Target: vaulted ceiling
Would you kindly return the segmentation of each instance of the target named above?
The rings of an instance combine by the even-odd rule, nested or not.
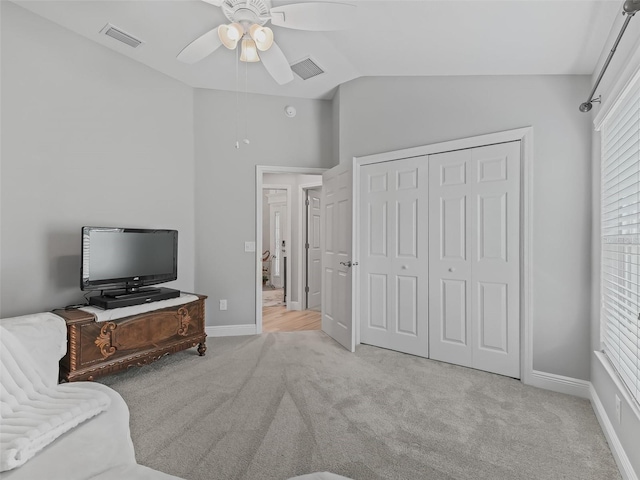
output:
[[[326,72],[305,81],[294,74],[294,81],[280,86],[268,75],[261,63],[241,64],[237,75],[235,53],[222,47],[198,63],[190,65],[179,62],[176,57],[183,47],[199,36],[219,25],[228,22],[220,8],[200,0],[127,0],[23,1],[15,0],[17,4],[91,40],[193,87],[229,90],[240,89],[255,93],[308,98],[330,98],[338,85],[358,77],[369,76],[581,74],[593,74],[599,56],[606,44],[615,17],[621,13],[622,2],[609,0],[408,0],[338,0],[357,6],[355,18],[345,30],[325,32],[302,31],[272,26],[276,41],[290,63],[309,57]],[[135,49],[100,33],[108,23],[143,41],[142,45]],[[298,0],[271,0],[272,7],[302,2]]]

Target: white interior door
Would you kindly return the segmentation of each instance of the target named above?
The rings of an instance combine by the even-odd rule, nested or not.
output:
[[[323,183],[321,209],[322,227],[322,309],[322,330],[350,351],[355,351],[355,342],[352,309],[353,276],[352,271],[352,216],[353,168],[351,163],[339,165],[323,173]]]
[[[321,286],[322,270],[321,265],[322,261],[321,238],[321,188],[307,189],[307,236],[306,245],[307,249],[306,272],[307,277],[306,286],[306,309],[320,310],[321,306]]]
[[[364,343],[424,357],[428,356],[428,204],[427,175],[429,170],[425,156],[362,166],[360,172],[360,267],[360,341]]]
[[[431,358],[513,377],[520,378],[520,234],[520,142],[507,143],[429,156],[429,314],[430,334],[429,345]]]

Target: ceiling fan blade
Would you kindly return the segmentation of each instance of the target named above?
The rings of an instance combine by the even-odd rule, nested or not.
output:
[[[326,31],[346,29],[355,20],[356,6],[347,4],[335,3],[319,3],[311,2],[285,5],[271,8],[270,12],[272,24],[278,26],[294,29],[316,31]]]
[[[222,5],[223,1],[224,0],[202,0],[207,3],[208,3],[217,7],[219,7]]]
[[[198,38],[182,49],[182,51],[177,55],[177,59],[185,63],[196,63],[212,53],[222,45],[222,43],[218,35],[217,27]]]
[[[275,80],[278,84],[283,85],[293,80],[293,73],[285,56],[281,49],[274,42],[271,47],[266,51],[259,53],[259,56],[264,66],[268,72]]]

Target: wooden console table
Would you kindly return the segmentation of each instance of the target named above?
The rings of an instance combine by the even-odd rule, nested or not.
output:
[[[198,299],[188,303],[172,306],[113,320],[96,322],[93,314],[80,310],[54,310],[55,314],[65,319],[67,326],[67,353],[60,362],[60,379],[68,381],[93,380],[98,377],[120,371],[132,366],[140,366],[148,364],[167,354],[198,346],[198,352],[202,357],[206,352],[205,315],[205,295],[198,295]]]

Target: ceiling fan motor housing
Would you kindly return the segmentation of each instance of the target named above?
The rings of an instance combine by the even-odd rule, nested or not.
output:
[[[244,26],[247,24],[257,24],[262,26],[267,23],[270,9],[270,0],[224,0],[221,6],[223,12],[225,16],[229,21],[239,23]]]

